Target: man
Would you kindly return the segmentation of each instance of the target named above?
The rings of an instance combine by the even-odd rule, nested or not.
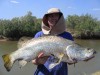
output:
[[[42,31],[39,31],[35,36],[35,38],[41,37],[47,35],[54,35],[58,36],[71,40],[73,40],[72,35],[70,33],[66,32],[66,28],[65,21],[63,15],[63,13],[57,8],[52,8],[48,10],[47,13],[43,16],[42,23],[42,27],[41,25]],[[36,70],[34,75],[68,75],[67,63],[66,62],[62,62],[58,65],[51,69],[48,68],[48,66],[53,62],[48,61],[51,60],[52,60],[55,58],[52,56],[43,57],[43,53],[40,53],[36,59],[32,61],[32,63],[38,65],[37,70]]]

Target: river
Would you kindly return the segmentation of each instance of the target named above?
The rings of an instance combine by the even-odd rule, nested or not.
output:
[[[91,73],[93,73],[97,71],[100,71],[100,40],[75,40],[76,42],[82,45],[87,47],[94,48],[97,52],[96,56],[94,56],[96,57],[87,62],[82,62],[84,61],[76,63],[74,68],[74,65],[68,65],[68,67],[69,75],[91,75]],[[11,71],[9,72],[7,72],[3,65],[2,55],[8,53],[9,53],[16,50],[17,48],[17,41],[0,41],[0,75],[33,75],[34,72],[36,68],[37,67],[30,62],[25,66],[22,68],[18,68],[20,67],[17,61],[16,63],[15,63]]]

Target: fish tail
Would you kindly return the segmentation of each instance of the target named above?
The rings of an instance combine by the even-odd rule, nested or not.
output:
[[[13,63],[12,61],[11,63],[11,59],[10,54],[6,54],[2,56],[4,62],[4,66],[8,72],[9,71],[10,71],[12,67]]]

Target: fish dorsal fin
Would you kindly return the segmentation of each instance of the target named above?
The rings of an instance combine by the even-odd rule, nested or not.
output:
[[[23,36],[25,37],[21,37],[19,40],[17,45],[18,49],[24,46],[26,46],[27,43],[31,41],[30,40],[33,38],[31,37],[27,37]]]

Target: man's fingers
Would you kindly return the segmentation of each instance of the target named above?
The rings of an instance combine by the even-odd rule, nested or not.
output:
[[[36,59],[32,60],[33,65],[34,64],[38,64],[36,62]]]
[[[42,51],[38,56],[38,58],[43,57],[44,53]]]

